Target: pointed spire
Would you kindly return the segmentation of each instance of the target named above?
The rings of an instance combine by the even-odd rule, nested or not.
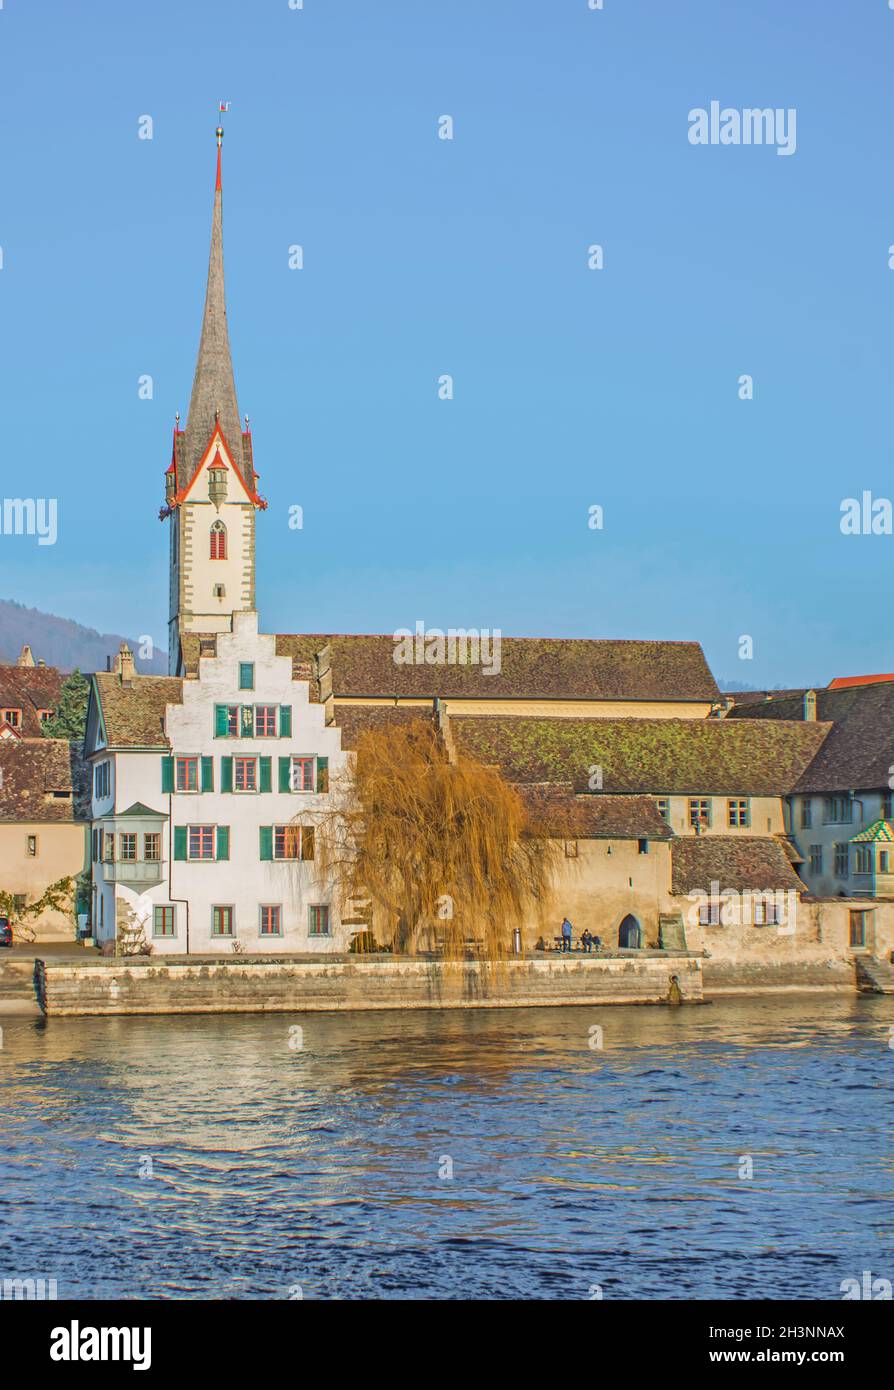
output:
[[[221,150],[223,131],[220,125],[217,130],[217,168],[213,207],[211,244],[205,304],[200,342],[186,427],[183,453],[185,472],[181,485],[189,482],[204,455],[218,420],[238,469],[243,469],[243,454],[239,414],[227,327],[223,260]]]

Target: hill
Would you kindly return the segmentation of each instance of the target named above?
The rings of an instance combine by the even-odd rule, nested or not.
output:
[[[27,607],[14,601],[0,599],[0,663],[15,663],[25,643],[31,647],[35,660],[68,671],[78,667],[83,673],[106,669],[106,659],[117,652],[124,637],[120,634],[103,634],[73,621]],[[167,674],[167,653],[156,648],[151,659],[140,658],[138,639],[131,637],[126,639],[135,655],[137,670],[144,674]]]

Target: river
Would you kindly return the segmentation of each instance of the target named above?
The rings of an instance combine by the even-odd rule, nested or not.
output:
[[[894,1280],[894,1049],[894,998],[813,995],[725,1000],[701,1007],[648,1007],[81,1019],[4,1018],[0,1068],[0,1276],[56,1278],[59,1298],[595,1298],[841,1298],[840,1283],[865,1271]]]

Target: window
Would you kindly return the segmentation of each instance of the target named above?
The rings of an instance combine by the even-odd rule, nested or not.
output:
[[[856,845],[854,851],[854,874],[868,874],[872,872],[872,851],[870,846],[866,845]]]
[[[254,690],[254,663],[239,663],[239,689],[244,690]]]
[[[177,792],[196,792],[198,788],[198,757],[177,757],[175,761],[175,768],[176,774],[175,783]]]
[[[564,843],[564,851],[565,857],[571,858],[575,858],[579,857],[579,846],[577,840],[566,840]]]
[[[38,717],[41,724],[48,722],[53,716],[54,711],[49,709],[38,709]]]
[[[156,862],[160,861],[161,855],[161,836],[160,832],[148,832],[144,834],[144,860],[151,862]]]
[[[273,826],[273,858],[280,860],[314,860],[314,827],[288,824]]]
[[[0,720],[4,721],[14,728],[19,726],[21,719],[21,709],[7,708],[0,711]]]
[[[218,583],[213,586],[213,597],[217,599],[224,599],[226,596],[226,590],[223,584]]]
[[[153,937],[172,937],[176,934],[175,927],[175,907],[166,905],[162,906],[156,905],[153,911]]]
[[[226,528],[223,522],[218,520],[212,525],[210,535],[210,559],[215,560],[223,560],[227,558],[226,535]]]
[[[662,797],[657,799],[656,805],[659,813],[668,824],[670,823],[670,799],[666,797]]]
[[[782,921],[782,908],[773,895],[768,893],[763,900],[758,894],[755,899],[753,913],[753,922],[754,926],[767,925],[780,925]]]
[[[894,793],[889,791],[882,794],[881,799],[880,813],[883,819],[891,819],[892,815],[892,798],[894,798]]]
[[[711,803],[709,799],[690,798],[689,803],[689,819],[691,827],[708,828],[711,823]]]
[[[100,842],[102,858],[104,862],[114,862],[114,852],[115,840],[114,833],[109,831],[100,831]]]
[[[812,828],[812,798],[806,797],[801,804],[801,828]]]
[[[215,737],[238,737],[240,730],[240,705],[216,705],[215,710]],[[252,730],[248,729],[248,736],[251,736]]]
[[[94,769],[94,792],[96,799],[106,799],[110,794],[110,761],[105,761],[96,765]]]
[[[206,825],[188,827],[188,859],[193,860],[212,860],[214,856],[214,827]]]
[[[260,935],[281,935],[281,907],[277,905],[261,905],[260,910]]]
[[[813,875],[820,875],[823,871],[823,847],[819,844],[814,844],[809,846],[808,856],[809,872]]]
[[[879,851],[879,857],[878,872],[881,874],[889,874],[889,851]]]
[[[234,791],[251,792],[257,791],[257,758],[235,757],[234,762]]]
[[[260,737],[276,737],[276,725],[277,705],[257,705],[255,709],[255,736]]]
[[[28,835],[26,838],[26,855],[30,858],[37,857],[38,851],[38,839],[36,835]]]
[[[847,877],[848,873],[848,855],[849,847],[847,842],[842,843],[836,843],[834,847],[834,872],[836,877]]]
[[[638,851],[641,856],[649,853],[649,842],[647,838],[640,838],[638,842]]]
[[[92,859],[94,862],[98,861],[100,857],[99,848],[99,831],[95,829],[92,832]]]
[[[852,824],[853,811],[852,798],[848,795],[839,795],[824,798],[824,824]]]
[[[732,828],[743,828],[750,825],[750,809],[748,800],[742,799],[732,799],[727,801],[728,825]]]
[[[293,791],[304,792],[312,792],[314,788],[314,757],[292,757],[291,787]]]
[[[721,925],[721,903],[714,901],[701,904],[699,908],[699,925],[706,926],[714,926]]]
[[[137,837],[136,833],[130,832],[121,832],[119,838],[119,857],[120,861],[133,862],[137,860]]]
[[[233,914],[234,910],[232,905],[212,906],[212,936],[232,936],[234,932]]]
[[[309,905],[309,936],[331,936],[330,925],[330,910],[328,905]]]

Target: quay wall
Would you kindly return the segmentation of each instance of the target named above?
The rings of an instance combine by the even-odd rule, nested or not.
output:
[[[702,1001],[701,961],[685,952],[643,956],[514,959],[499,963],[475,961],[450,962],[392,958],[297,961],[256,959],[245,961],[98,958],[83,963],[36,961],[37,996],[48,1016],[141,1014],[467,1008],[664,1003],[668,998],[675,976],[684,1002]]]

